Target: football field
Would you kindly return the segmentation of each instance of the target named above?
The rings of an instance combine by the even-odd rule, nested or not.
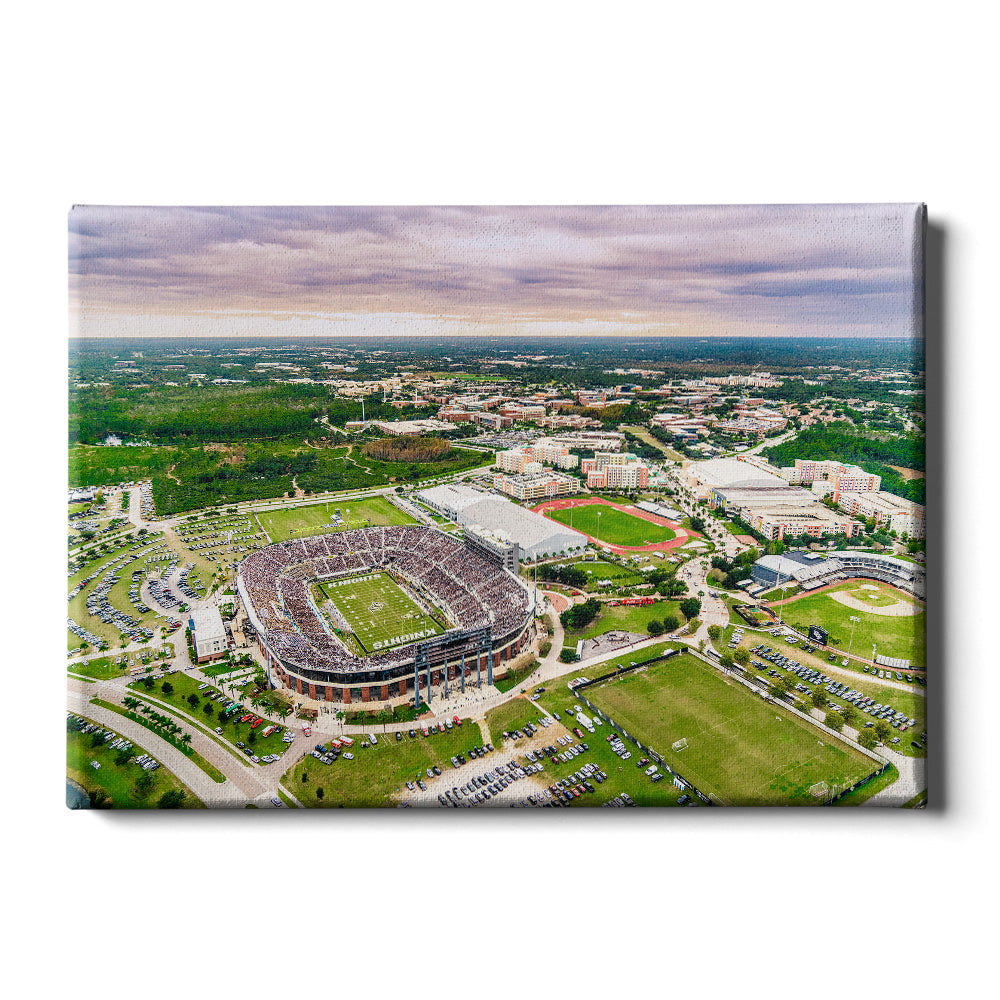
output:
[[[386,573],[376,572],[354,577],[323,581],[321,585],[322,590],[344,618],[358,640],[367,652],[377,652],[408,642],[440,634],[446,630],[423,612],[405,592]]]
[[[823,801],[811,794],[812,786],[845,787],[878,769],[869,758],[792,715],[776,704],[770,704],[693,656],[683,655],[585,690],[586,696],[628,732],[663,755],[665,761],[704,792],[726,805],[817,805]],[[672,750],[674,742],[687,740],[684,749]]]

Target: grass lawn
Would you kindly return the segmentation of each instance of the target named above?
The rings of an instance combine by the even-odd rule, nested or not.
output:
[[[873,762],[849,747],[827,737],[774,704],[768,704],[696,657],[683,655],[586,690],[588,697],[628,732],[659,751],[669,763],[702,791],[729,805],[818,805],[808,790],[816,782],[847,786],[874,769]],[[671,750],[672,742],[686,737],[689,747],[679,752]]]
[[[890,764],[883,773],[873,778],[863,786],[846,794],[833,805],[837,806],[855,806],[860,805],[880,791],[894,783],[899,777],[898,769]]]
[[[567,526],[572,523],[573,529],[582,532],[607,544],[637,547],[667,541],[675,537],[675,533],[670,528],[658,525],[604,504],[589,504],[578,508],[546,511],[545,516]]]
[[[125,654],[117,654],[98,657],[87,662],[72,663],[67,665],[68,672],[91,678],[102,680],[123,676],[130,670],[138,666],[148,666],[154,669],[162,665],[164,658],[150,656],[148,664],[144,664],[141,656],[136,653],[128,654],[127,661],[119,665],[116,660]],[[171,657],[173,648],[172,644],[168,644],[171,651]]]
[[[385,649],[419,638],[440,634],[445,630],[439,623],[423,612],[403,590],[387,573],[376,572],[353,577],[325,581],[318,586],[344,618],[366,653]]]
[[[571,564],[574,568],[582,570],[588,574],[588,583],[584,589],[589,592],[599,592],[608,588],[600,586],[598,581],[605,580],[613,580],[613,586],[623,586],[639,584],[643,582],[643,574],[636,568],[603,561],[579,561]]]
[[[760,596],[757,600],[770,601],[779,601],[793,596],[800,592],[800,588],[797,584],[791,583],[783,589],[779,587],[773,590]]]
[[[324,528],[333,528],[333,516],[338,508],[345,523],[342,529],[366,527],[369,522],[373,525],[399,525],[417,523],[416,520],[379,495],[372,498],[340,501],[334,500],[318,504],[277,510],[262,511],[257,514],[259,522],[272,541],[282,541],[292,537],[301,537],[315,533]]]
[[[498,691],[505,693],[516,687],[537,668],[538,661],[533,660],[532,662],[518,669],[510,670],[501,678],[495,680],[494,685]]]
[[[800,598],[781,606],[783,620],[804,632],[812,625],[819,625],[827,631],[839,650],[846,651],[850,645],[851,652],[870,658],[873,643],[877,644],[878,652],[887,656],[908,659],[915,669],[923,669],[925,662],[925,614],[922,607],[915,616],[893,617],[853,609],[836,601],[832,595],[839,592],[860,600],[864,594],[872,594],[873,598],[864,598],[872,607],[900,601],[909,604],[915,603],[902,594],[884,585],[869,581],[845,583],[822,593]],[[861,619],[856,624],[850,620],[851,616]],[[877,593],[868,587],[879,587]]]
[[[468,720],[463,720],[462,726],[424,738],[418,728],[416,737],[411,739],[404,733],[402,742],[396,742],[394,734],[383,734],[375,748],[360,749],[361,739],[355,738],[352,760],[338,759],[328,766],[308,754],[311,744],[306,741],[299,749],[307,754],[284,774],[282,782],[306,807],[383,807],[395,805],[407,780],[414,780],[419,775],[429,787],[451,788],[460,773],[451,766],[450,757],[460,752],[464,753],[483,742],[479,727]],[[440,766],[443,775],[428,778],[425,770],[434,765]],[[316,793],[321,787],[324,793],[321,799]]]
[[[102,741],[98,747],[91,746],[91,734],[85,735],[71,728],[67,732],[67,776],[89,792],[102,788],[110,797],[112,809],[152,808],[166,792],[174,790],[185,793],[181,808],[204,808],[204,804],[171,772],[163,764],[154,771],[146,772],[133,761],[120,765],[115,762],[117,751],[112,750]],[[142,791],[135,786],[144,773],[150,776],[151,782],[148,791]],[[129,752],[133,758],[146,752],[143,747],[133,744]],[[96,761],[101,765],[99,770],[91,767],[91,761]]]
[[[675,616],[679,622],[684,622],[677,601],[663,600],[649,605],[604,607],[598,614],[594,621],[581,631],[567,631],[566,636],[566,644],[575,646],[576,640],[593,638],[611,631],[627,631],[648,636],[646,625],[653,620],[663,621],[664,617],[671,614]]]
[[[488,711],[486,715],[486,721],[490,734],[490,740],[496,748],[501,745],[503,732],[522,728],[527,723],[537,723],[539,716],[543,714],[535,704],[522,697],[516,697],[511,700]]]

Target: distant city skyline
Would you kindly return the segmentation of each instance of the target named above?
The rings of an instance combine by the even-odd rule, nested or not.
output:
[[[75,208],[69,216],[70,335],[84,337],[301,337],[618,335],[627,336],[780,336],[905,338],[920,335],[919,205],[760,206],[205,208]]]

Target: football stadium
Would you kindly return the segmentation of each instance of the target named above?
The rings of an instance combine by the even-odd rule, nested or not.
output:
[[[314,700],[345,703],[391,700],[410,697],[419,702],[435,684],[485,679],[491,684],[494,667],[517,655],[533,635],[535,602],[531,590],[484,547],[429,526],[400,525],[341,531],[277,543],[251,553],[238,565],[237,590],[273,682]]]

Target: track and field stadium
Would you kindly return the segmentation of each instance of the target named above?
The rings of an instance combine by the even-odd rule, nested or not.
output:
[[[391,700],[409,695],[417,699],[433,685],[485,677],[490,683],[494,667],[519,654],[534,632],[534,598],[528,587],[484,548],[433,527],[405,525],[341,531],[278,543],[252,553],[238,565],[236,586],[273,682],[314,700],[346,703]]]

